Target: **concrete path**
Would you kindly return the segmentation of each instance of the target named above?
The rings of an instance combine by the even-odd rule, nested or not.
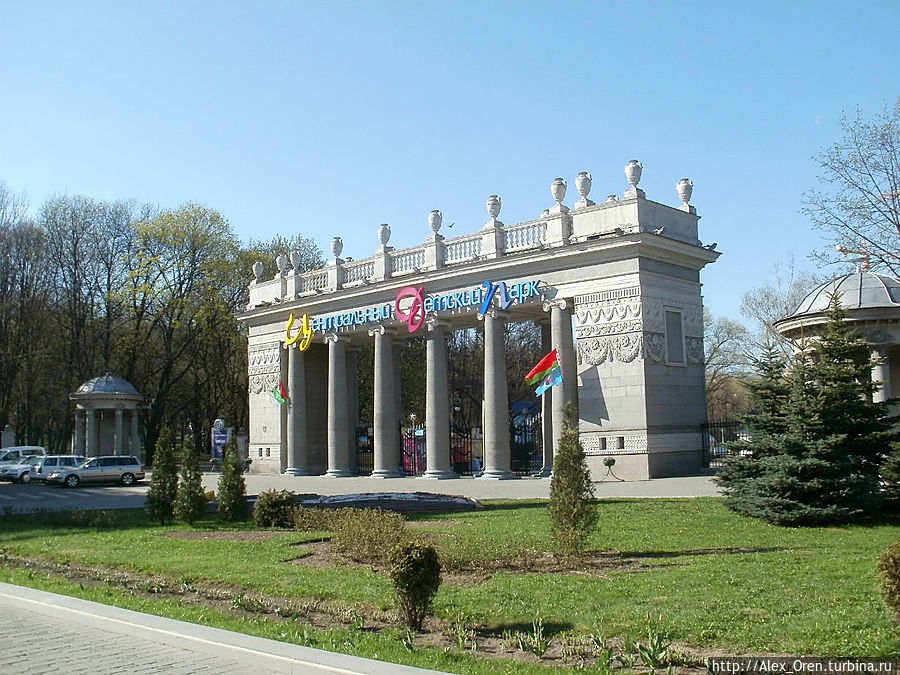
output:
[[[488,480],[468,478],[440,480],[410,477],[387,479],[364,477],[337,478],[324,476],[312,476],[304,477],[247,473],[245,477],[248,495],[271,489],[286,489],[298,494],[309,493],[324,495],[382,492],[428,492],[463,496],[478,499],[545,499],[549,497],[550,479],[526,478],[515,480]],[[612,480],[595,483],[597,497],[628,498],[648,497],[653,498],[715,496],[719,494],[711,475],[621,482]],[[204,476],[204,485],[207,490],[216,490],[219,474],[207,472]]]
[[[81,673],[99,675],[135,673],[196,674],[262,674],[271,673],[312,674],[328,673],[332,674],[411,675],[437,672],[304,647],[155,616],[0,582],[0,672],[8,675],[69,674]]]

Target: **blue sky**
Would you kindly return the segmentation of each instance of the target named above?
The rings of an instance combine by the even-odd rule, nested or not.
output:
[[[429,233],[426,214],[437,207],[454,235],[473,232],[485,222],[484,198],[493,193],[504,198],[500,219],[509,224],[532,219],[552,203],[548,186],[556,175],[568,179],[571,205],[578,171],[592,172],[594,199],[628,188],[622,168],[633,157],[645,164],[641,186],[652,200],[676,206],[675,182],[691,177],[703,241],[717,241],[722,257],[702,273],[704,300],[715,315],[737,317],[741,294],[765,281],[773,265],[793,253],[806,268],[805,255],[824,244],[800,212],[802,192],[816,185],[817,168],[812,156],[839,137],[838,118],[859,108],[870,116],[900,94],[899,2],[895,0],[791,2],[264,2],[36,2],[6,2],[0,10],[0,180],[29,198],[34,210],[55,193],[81,194],[107,200],[134,199],[172,208],[190,200],[220,210],[244,241],[301,232],[327,251],[333,234],[344,237],[344,256],[363,258],[375,251],[379,223],[391,223],[394,247],[419,245]]]

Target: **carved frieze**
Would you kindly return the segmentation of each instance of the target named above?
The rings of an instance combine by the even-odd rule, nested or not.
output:
[[[248,361],[249,387],[251,393],[261,393],[272,390],[279,382],[281,370],[281,350],[279,342],[271,342],[263,344],[250,345],[248,352]]]
[[[579,364],[596,365],[609,361],[615,361],[627,363],[632,362],[642,354],[643,342],[643,337],[641,333],[632,333],[606,337],[584,338],[577,340],[577,354]]]
[[[686,354],[688,363],[693,364],[702,364],[705,360],[703,338],[701,337],[686,337],[685,340]]]

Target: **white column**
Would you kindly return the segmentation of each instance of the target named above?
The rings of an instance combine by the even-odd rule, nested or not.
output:
[[[350,465],[349,449],[348,404],[345,390],[347,381],[346,356],[347,337],[332,334],[327,340],[329,350],[327,430],[328,470],[326,475],[334,477],[344,477],[353,475]]]
[[[122,455],[123,445],[123,410],[120,408],[116,408],[114,414],[114,455]]]
[[[97,426],[97,422],[94,409],[86,409],[86,456],[97,456],[98,451]]]
[[[85,412],[81,409],[76,409],[75,416],[74,442],[73,447],[73,454],[80,455],[85,455]]]
[[[874,364],[872,370],[872,378],[873,382],[880,382],[881,384],[878,390],[873,393],[873,402],[883,402],[888,400],[891,396],[890,367],[888,347],[880,347],[878,348],[873,348],[871,354]]]
[[[141,452],[138,425],[138,409],[132,409],[130,419],[130,435],[131,439],[130,443],[131,449],[131,454],[135,456],[140,460],[141,458]]]
[[[422,478],[443,479],[458,477],[450,465],[449,393],[446,330],[449,325],[446,321],[430,318],[427,323],[428,329],[426,337],[426,471]]]
[[[374,337],[374,402],[373,406],[374,420],[374,464],[373,477],[390,478],[402,476],[400,457],[400,443],[395,391],[395,368],[394,331],[380,326],[369,331],[369,335]]]
[[[484,389],[484,408],[483,412],[484,424],[484,471],[481,478],[488,479],[511,479],[517,477],[511,472],[509,410],[504,343],[505,325],[505,315],[496,310],[491,310],[486,314],[479,317],[484,323],[485,338]]]
[[[288,395],[287,454],[287,463],[286,474],[295,476],[310,475],[308,463],[307,414],[306,387],[306,372],[305,353],[294,346],[288,349]]]
[[[562,431],[565,420],[565,411],[566,403],[571,403],[576,425],[578,420],[577,379],[577,369],[573,344],[572,325],[572,305],[570,300],[559,299],[544,304],[544,310],[550,312],[551,328],[551,338],[553,345],[557,350],[558,358],[562,370],[563,384],[553,388],[552,405],[553,449],[557,447]]]

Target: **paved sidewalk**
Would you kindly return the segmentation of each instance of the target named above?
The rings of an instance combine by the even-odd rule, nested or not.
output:
[[[248,495],[271,489],[285,489],[300,494],[336,495],[362,493],[395,492],[401,493],[424,492],[464,496],[476,499],[545,499],[549,497],[550,479],[529,477],[516,480],[489,480],[466,478],[439,480],[413,477],[387,479],[367,477],[336,478],[325,476],[296,476],[246,473],[245,478]],[[711,475],[667,478],[639,481],[619,481],[611,480],[595,483],[597,498],[654,498],[716,496],[720,493]],[[216,490],[219,473],[206,473],[203,480],[206,490]]]
[[[120,675],[128,673],[203,674],[263,674],[272,673],[309,674],[329,673],[334,674],[411,675],[437,672],[314,649],[141,613],[0,582],[0,672],[10,675],[63,674]]]

